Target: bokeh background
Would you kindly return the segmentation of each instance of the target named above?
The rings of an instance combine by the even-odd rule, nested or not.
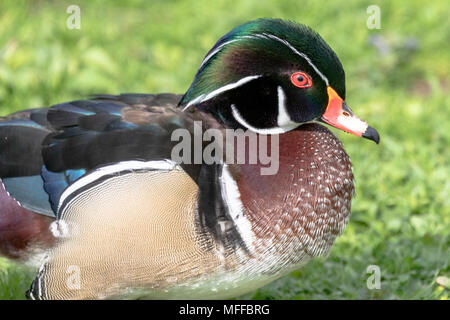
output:
[[[25,108],[42,107],[99,93],[115,94],[129,92],[151,93],[166,92],[183,93],[188,87],[203,57],[217,39],[236,25],[260,17],[277,17],[307,24],[321,34],[336,52],[344,66],[347,78],[347,101],[354,111],[381,133],[381,144],[377,145],[334,130],[342,141],[353,162],[357,193],[352,206],[352,218],[342,237],[338,239],[328,258],[315,260],[302,269],[242,298],[269,299],[448,299],[450,282],[449,256],[450,208],[450,6],[447,1],[406,0],[402,1],[335,1],[191,0],[65,1],[35,1],[1,0],[0,5],[0,116]],[[0,299],[23,299],[33,277],[33,273],[4,259],[0,259]],[[368,265],[378,265],[381,271],[381,290],[369,290],[366,286]],[[74,4],[81,8],[81,29],[67,29],[67,6]],[[379,5],[381,14],[381,29],[368,29],[367,7],[371,5]]]

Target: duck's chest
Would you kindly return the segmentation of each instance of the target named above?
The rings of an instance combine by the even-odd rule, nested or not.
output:
[[[247,249],[255,259],[260,260],[261,264],[276,270],[280,266],[301,264],[313,257],[327,255],[336,237],[340,235],[349,220],[351,200],[354,193],[353,176],[351,163],[341,144],[330,131],[320,125],[304,125],[302,130],[295,130],[279,136],[279,146],[278,171],[272,175],[262,175],[259,164],[241,164],[235,173],[230,173],[229,178],[224,187],[229,210],[238,231],[242,236]],[[224,169],[233,172],[233,166]],[[226,179],[226,175],[221,179]]]

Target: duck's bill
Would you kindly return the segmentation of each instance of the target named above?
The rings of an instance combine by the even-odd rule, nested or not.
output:
[[[335,91],[332,87],[327,87],[329,101],[325,112],[320,119],[322,121],[332,126],[347,132],[373,141],[378,144],[380,139],[377,131],[355,115],[353,113],[343,100]]]

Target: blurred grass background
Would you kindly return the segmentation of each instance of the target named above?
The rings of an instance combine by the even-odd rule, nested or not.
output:
[[[277,17],[307,24],[321,34],[338,55],[345,68],[347,79],[347,101],[354,111],[380,132],[381,142],[379,146],[335,130],[352,159],[356,180],[357,195],[353,202],[351,220],[342,237],[338,239],[328,258],[314,261],[288,276],[242,298],[269,299],[449,299],[449,258],[450,208],[450,33],[449,6],[447,1],[360,1],[352,0],[335,2],[286,0],[281,2],[254,0],[241,1],[229,0],[210,1],[204,0],[135,0],[108,2],[100,1],[17,1],[1,0],[0,5],[0,116],[25,108],[42,107],[99,93],[141,92],[146,93],[169,92],[182,93],[187,89],[203,57],[218,38],[235,26],[249,20],[261,17]],[[33,277],[31,272],[0,258],[0,299],[23,299]],[[66,28],[67,7],[73,3],[81,7],[81,30]],[[369,290],[366,285],[368,265],[378,265],[381,270],[381,290]],[[377,4],[381,10],[381,29],[369,30],[366,25],[368,5]]]

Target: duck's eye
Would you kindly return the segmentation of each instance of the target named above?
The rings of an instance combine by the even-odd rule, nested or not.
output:
[[[302,72],[296,72],[292,74],[290,78],[293,85],[300,88],[307,88],[312,86],[312,81],[308,75],[306,73]]]

